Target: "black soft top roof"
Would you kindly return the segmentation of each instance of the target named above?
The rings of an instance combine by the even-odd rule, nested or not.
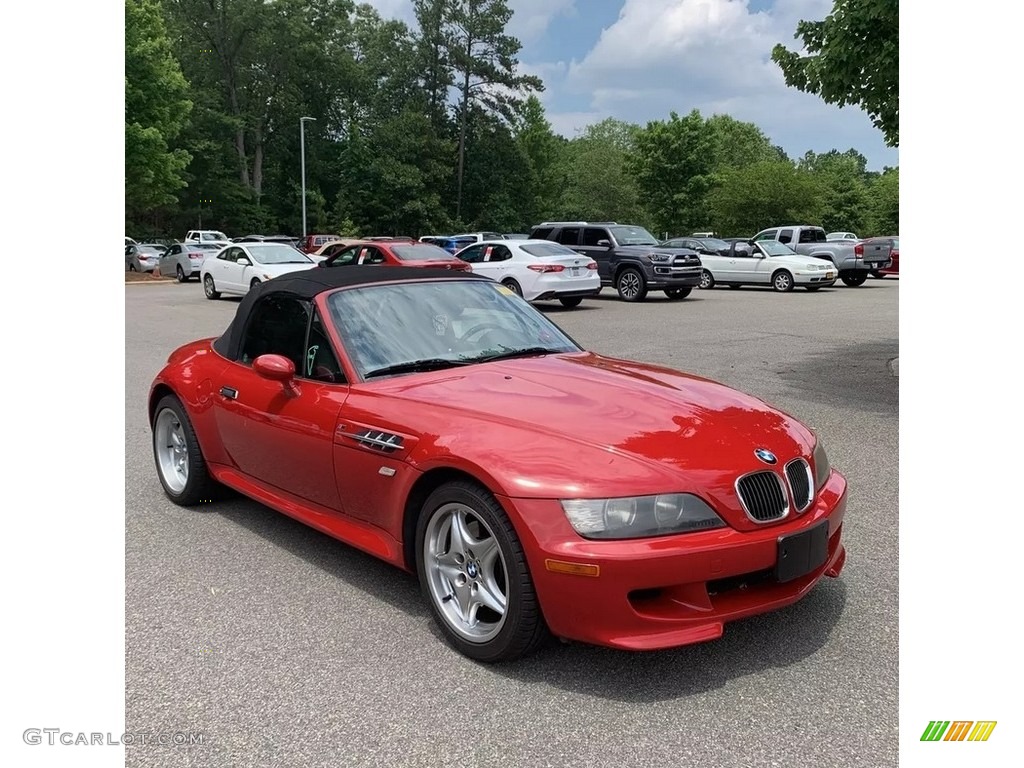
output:
[[[283,294],[310,301],[319,294],[339,288],[371,284],[416,280],[439,279],[462,280],[468,279],[487,280],[485,276],[468,272],[457,272],[443,268],[401,267],[370,265],[356,265],[340,267],[318,267],[286,274],[263,283],[256,289],[251,289],[243,298],[233,319],[224,333],[213,344],[215,351],[232,360],[238,359],[241,353],[244,332],[254,308],[259,300],[270,295]]]

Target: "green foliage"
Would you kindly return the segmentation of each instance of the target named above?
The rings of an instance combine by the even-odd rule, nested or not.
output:
[[[771,57],[782,69],[788,85],[820,96],[825,102],[841,106],[855,104],[863,108],[882,131],[889,146],[899,146],[899,15],[898,0],[835,0],[832,12],[823,21],[799,21],[794,37],[800,39],[806,55],[791,51],[781,44],[775,46]]]
[[[174,202],[176,192],[186,184],[181,175],[191,158],[187,152],[169,147],[187,122],[192,103],[188,98],[188,85],[173,54],[158,0],[125,0],[125,180],[126,214],[131,217]]]
[[[771,160],[755,163],[745,167],[725,170],[720,185],[709,196],[710,227],[724,236],[737,236],[752,235],[763,228],[788,223],[815,223],[820,221],[825,213],[821,201],[822,184],[811,172],[798,168],[790,162],[781,160]]]
[[[868,219],[865,236],[895,235],[899,233],[899,168],[885,170],[881,175],[873,179],[870,189],[870,199]]]
[[[652,122],[636,134],[635,147],[631,165],[654,226],[658,232],[686,232],[706,226],[708,217],[706,196],[716,183],[715,155],[724,152],[722,143],[697,110],[682,118],[672,111],[669,121]]]
[[[383,18],[371,5],[345,0],[161,0],[134,0],[126,5],[126,223],[129,233],[180,238],[188,228],[216,228],[232,234],[299,234],[303,228],[299,118],[316,118],[305,124],[307,231],[334,231],[341,235],[442,234],[463,230],[523,231],[544,219],[616,220],[675,235],[703,228],[740,234],[795,218],[867,234],[898,226],[898,172],[868,173],[856,152],[809,154],[795,164],[754,125],[721,114],[704,119],[697,111],[641,126],[611,118],[590,126],[570,140],[554,133],[539,97],[541,81],[518,73],[519,42],[505,33],[510,14],[506,0],[414,0],[415,26]]]
[[[561,220],[616,220],[624,223],[645,224],[648,218],[641,205],[637,180],[630,161],[638,126],[609,118],[587,128],[582,135],[567,143],[562,149],[560,161],[553,170],[554,187],[562,192],[549,218]]]
[[[860,234],[866,231],[870,201],[866,158],[855,150],[851,149],[842,154],[835,150],[822,154],[808,152],[800,162],[798,166],[808,172],[820,182],[822,187],[822,217],[817,223],[828,231],[850,231]]]

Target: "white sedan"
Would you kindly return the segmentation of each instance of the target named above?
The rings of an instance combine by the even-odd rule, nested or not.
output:
[[[831,286],[837,281],[838,271],[830,260],[801,255],[780,242],[766,240],[753,243],[742,241],[733,243],[727,255],[701,254],[702,272],[699,287],[706,289],[722,284],[734,287],[745,285],[771,286],[774,290],[782,292],[790,291],[797,286],[805,287],[809,292]]]
[[[231,244],[204,261],[201,270],[201,279],[206,297],[210,299],[217,299],[223,294],[245,295],[253,287],[262,282],[287,273],[310,269],[316,266],[316,262],[292,246],[279,243],[260,243]]]
[[[454,254],[460,259],[472,265],[473,272],[485,275],[501,283],[528,301],[556,299],[569,309],[578,306],[585,297],[598,294],[602,288],[596,261],[561,244],[539,239],[507,240],[486,240],[469,246]]]

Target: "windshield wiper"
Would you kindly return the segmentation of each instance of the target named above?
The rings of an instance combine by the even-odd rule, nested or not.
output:
[[[394,374],[423,371],[440,370],[445,368],[461,366],[470,364],[471,362],[457,359],[435,358],[403,362],[375,369],[364,374],[364,379]]]
[[[472,358],[471,361],[476,363],[530,356],[560,353],[562,351],[538,346],[514,349],[506,349],[506,351]]]

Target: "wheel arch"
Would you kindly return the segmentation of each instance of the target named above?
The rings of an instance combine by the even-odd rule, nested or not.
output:
[[[478,484],[496,497],[500,505],[501,490],[495,488],[493,481],[487,481],[482,477],[483,473],[475,473],[464,468],[449,466],[437,466],[427,470],[413,483],[405,499],[402,518],[402,544],[404,565],[412,573],[416,573],[415,543],[417,523],[425,500],[438,488],[450,482],[463,481]],[[518,529],[515,520],[510,516],[514,526]]]

